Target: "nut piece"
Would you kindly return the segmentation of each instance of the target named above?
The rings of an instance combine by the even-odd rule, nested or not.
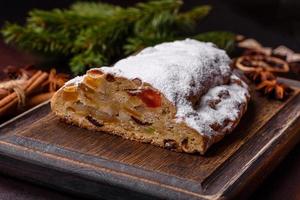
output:
[[[176,141],[171,139],[165,139],[164,142],[164,148],[169,149],[167,150],[177,149],[177,145],[178,146]]]
[[[138,78],[135,78],[131,80],[138,86],[141,86],[142,84],[142,80]]]

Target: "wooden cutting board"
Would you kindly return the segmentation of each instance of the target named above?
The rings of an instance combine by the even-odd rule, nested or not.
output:
[[[53,188],[70,192],[85,197],[111,199],[151,199],[155,198],[172,199],[219,199],[239,197],[250,193],[300,139],[300,82],[284,79],[285,82],[295,87],[296,91],[290,98],[283,102],[267,99],[254,92],[248,110],[233,134],[226,136],[224,140],[213,146],[205,156],[184,154],[173,152],[147,144],[143,144],[100,132],[93,132],[60,122],[50,111],[49,103],[45,103],[19,116],[0,126],[0,172],[4,173]]]

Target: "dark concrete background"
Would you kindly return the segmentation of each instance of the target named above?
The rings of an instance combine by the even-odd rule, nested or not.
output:
[[[295,50],[300,51],[300,0],[219,0],[185,0],[185,9],[204,3],[208,4],[212,4],[214,8],[210,16],[198,26],[198,31],[221,30],[225,30],[246,35],[257,39],[265,45],[276,47],[278,45],[283,44]],[[298,145],[263,183],[249,199],[300,199],[300,146]],[[0,175],[0,200],[30,200],[28,199],[48,200],[52,199],[61,200],[77,199],[76,197],[60,192],[55,191],[25,182],[17,180],[13,178]],[[75,1],[67,0],[54,1],[46,0],[42,1],[38,0],[29,0],[25,1],[15,0],[6,0],[1,2],[0,11],[0,26],[6,21],[13,21],[23,23],[27,13],[31,8],[50,9],[60,7],[65,7]],[[32,62],[33,58],[28,54],[21,53],[7,46],[0,42],[0,66],[4,66],[10,64],[26,64]],[[137,0],[110,0],[105,1],[117,4],[120,4],[124,6],[132,4]]]

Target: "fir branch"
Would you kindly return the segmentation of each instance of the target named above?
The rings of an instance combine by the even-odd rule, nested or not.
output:
[[[106,17],[114,15],[114,13],[119,11],[123,9],[121,7],[105,3],[99,2],[77,2],[70,6],[70,10],[74,11],[77,14],[83,16],[92,16],[90,17],[98,16],[102,16]]]
[[[134,26],[134,34],[138,36],[143,34],[154,35],[165,35],[173,32],[172,28],[175,21],[175,18],[181,5],[182,5],[182,1],[178,0],[162,0],[164,1],[154,0],[156,1],[151,1],[147,3],[137,3],[136,7],[139,11],[139,15],[138,20],[135,21]]]
[[[29,12],[29,16],[27,20],[27,26],[37,27],[46,29],[50,31],[56,31],[65,32],[65,34],[71,33],[75,34],[77,32],[90,26],[94,26],[99,24],[103,22],[107,16],[103,15],[91,16],[90,15],[86,16],[83,16],[78,13],[75,12],[75,11],[55,9],[51,11],[35,10],[33,10]]]
[[[211,42],[218,46],[220,48],[226,50],[229,54],[234,49],[235,41],[235,34],[231,33],[232,32],[218,31],[214,31],[212,32],[208,32],[199,34],[193,37],[195,39],[206,42]]]
[[[60,55],[65,55],[71,58],[70,63],[71,69],[74,74],[83,73],[86,67],[97,66],[104,64],[112,64],[115,60],[140,50],[142,48],[166,41],[170,41],[188,35],[192,33],[197,22],[208,14],[210,10],[210,6],[201,6],[180,14],[180,9],[183,3],[181,0],[152,0],[148,2],[139,3],[134,6],[125,8],[104,3],[84,2],[76,2],[68,9],[55,9],[51,11],[35,10],[30,12],[25,26],[21,26],[16,24],[7,24],[2,28],[2,33],[6,42],[10,44],[15,44],[22,48],[47,53],[54,53]]]
[[[207,5],[204,5],[196,7],[191,10],[190,11],[178,14],[177,19],[177,20],[181,21],[185,21],[194,22],[195,20],[199,20],[207,16],[211,10],[211,6]]]
[[[175,6],[168,10],[164,10],[160,13],[155,13],[156,15],[151,17],[148,21],[139,20],[137,23],[144,23],[142,24],[136,24],[135,28],[135,33],[134,37],[128,38],[126,46],[124,44],[125,53],[128,55],[140,50],[148,46],[152,46],[164,42],[179,39],[178,35],[180,35],[184,32],[186,34],[192,32],[196,24],[196,21],[200,19],[205,17],[209,12],[212,7],[205,5],[194,8],[190,11],[183,13],[179,14],[177,13],[179,8]],[[175,30],[181,29],[180,34]],[[180,4],[180,0],[177,5],[178,7]]]
[[[16,43],[21,48],[30,50],[34,51],[38,51],[56,54],[66,54],[72,50],[72,44],[68,42],[69,40],[65,34],[59,34],[61,33],[53,34],[41,28],[25,27],[15,24],[6,23],[3,29],[2,33],[6,43]]]
[[[137,3],[135,7],[136,8],[140,10],[146,11],[149,13],[158,13],[162,11],[169,10],[173,10],[174,12],[178,12],[179,9],[183,4],[182,0],[153,0],[145,3],[141,2],[142,3]]]
[[[208,5],[204,5],[196,7],[189,11],[188,12],[180,13],[176,16],[176,18],[178,29],[179,29],[184,33],[188,32],[187,31],[191,32],[195,28],[196,24],[196,22],[206,17],[210,12],[212,8]]]
[[[69,63],[71,70],[74,74],[81,74],[85,72],[88,68],[96,67],[100,67],[107,64],[106,58],[100,53],[92,51],[87,51],[77,54],[75,54],[71,59]]]
[[[93,49],[101,52],[111,58],[122,55],[122,47],[131,31],[134,21],[138,18],[135,14],[130,11],[126,10],[121,10],[117,12],[113,16],[105,20],[105,22],[96,26],[91,26],[86,29],[82,30],[78,35],[74,42],[74,48],[76,51],[80,51],[88,49]]]

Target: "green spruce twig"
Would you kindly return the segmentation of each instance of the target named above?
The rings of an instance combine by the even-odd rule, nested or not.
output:
[[[147,2],[139,3],[131,7],[124,8],[117,6],[104,3],[86,2],[77,2],[71,5],[69,9],[55,9],[50,11],[36,10],[31,11],[24,26],[12,23],[6,23],[1,32],[6,42],[10,44],[14,44],[25,49],[49,54],[53,54],[70,58],[69,64],[71,71],[75,74],[84,73],[85,70],[91,67],[100,67],[104,65],[110,65],[118,59],[138,51],[145,47],[154,45],[162,42],[169,41],[186,37],[191,37],[194,33],[195,27],[200,20],[209,14],[211,7],[207,5],[196,7],[189,11],[183,12],[180,11],[183,4],[182,0],[152,0]],[[195,37],[200,40],[211,41],[216,41],[216,38],[220,38],[217,42],[228,39],[223,35],[199,35]]]
[[[229,53],[234,49],[235,41],[235,34],[231,33],[232,32],[218,31],[214,31],[212,32],[208,32],[199,34],[193,37],[195,39],[200,40],[198,41],[210,42],[214,43],[218,47],[225,50]]]

